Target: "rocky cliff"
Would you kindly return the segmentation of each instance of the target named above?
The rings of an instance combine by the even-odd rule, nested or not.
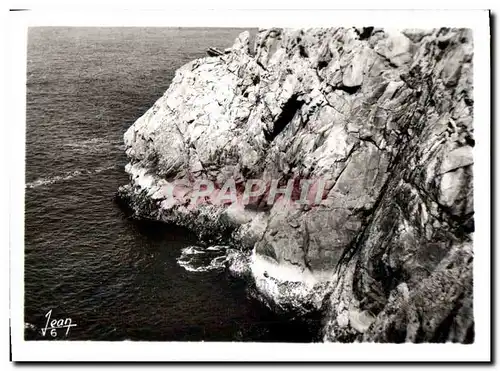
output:
[[[156,219],[191,227],[205,241],[226,241],[230,247],[226,261],[231,272],[248,280],[255,295],[274,310],[300,315],[319,311],[323,316],[322,336],[325,341],[379,341],[384,342],[473,341],[472,274],[473,197],[472,193],[473,137],[473,110],[472,79],[473,39],[469,29],[387,30],[368,27],[296,30],[278,29],[259,30],[253,46],[249,44],[250,35],[244,31],[224,54],[195,60],[179,69],[168,90],[125,134],[130,182],[118,192],[139,217]],[[206,179],[222,185],[229,177],[239,182],[249,179],[321,179],[325,185],[321,203],[285,205],[278,202],[269,207],[203,204],[195,208],[169,201],[167,189],[175,179]]]

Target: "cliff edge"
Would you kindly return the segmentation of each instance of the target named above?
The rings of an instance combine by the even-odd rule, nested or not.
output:
[[[259,30],[253,46],[248,32],[242,33],[224,54],[195,60],[179,68],[167,92],[129,128],[124,137],[131,183],[120,188],[119,196],[129,204],[136,216],[184,225],[199,233],[200,239],[207,241],[230,241],[226,262],[232,272],[249,280],[256,296],[274,310],[303,315],[313,311],[323,313],[322,337],[326,341],[435,342],[472,342],[474,337],[472,281],[474,215],[472,186],[473,148],[473,41],[470,29],[387,30],[368,27],[296,30],[280,29]],[[250,179],[261,179],[267,184],[278,178],[281,188],[302,179],[321,186],[320,198],[310,203],[284,202],[283,196],[270,205],[258,198],[251,204],[216,204],[207,199],[196,207],[189,207],[190,186],[172,203],[172,183],[178,179],[193,183],[200,179],[220,186],[232,178],[236,186]]]

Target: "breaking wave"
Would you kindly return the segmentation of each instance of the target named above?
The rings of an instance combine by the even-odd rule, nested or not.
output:
[[[226,254],[228,246],[216,245],[214,246],[205,247],[197,246],[189,246],[181,250],[181,254],[177,261],[178,265],[191,272],[206,272],[225,269],[227,258]]]

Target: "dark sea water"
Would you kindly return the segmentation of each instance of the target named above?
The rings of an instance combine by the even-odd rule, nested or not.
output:
[[[223,271],[189,272],[176,263],[182,249],[198,242],[189,232],[166,225],[134,222],[114,203],[113,198],[118,187],[129,181],[123,169],[126,162],[122,140],[124,131],[165,92],[178,67],[193,59],[204,56],[207,47],[228,48],[241,30],[231,29],[90,28],[32,28],[29,33],[27,71],[26,194],[25,205],[25,318],[27,339],[51,339],[47,334],[44,338],[39,330],[45,326],[45,314],[52,309],[52,318],[69,318],[76,324],[65,338],[65,331],[59,331],[57,339],[82,340],[175,340],[310,341],[313,335],[308,327],[276,317],[247,295],[244,282],[231,278]]]

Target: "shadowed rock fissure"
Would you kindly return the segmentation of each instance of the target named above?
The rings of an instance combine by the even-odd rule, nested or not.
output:
[[[297,95],[293,95],[284,105],[281,112],[278,117],[274,122],[273,127],[271,131],[263,130],[265,138],[268,142],[272,142],[285,128],[295,116],[302,106],[304,102],[299,100]]]

